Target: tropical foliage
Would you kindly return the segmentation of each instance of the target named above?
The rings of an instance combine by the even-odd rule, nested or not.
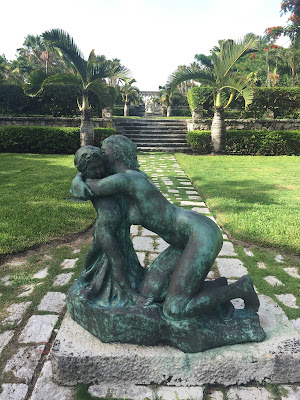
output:
[[[129,71],[119,63],[107,63],[105,58],[96,56],[94,50],[91,51],[87,61],[84,59],[83,55],[69,34],[59,29],[54,29],[43,33],[42,37],[48,48],[59,53],[64,65],[62,69],[59,64],[49,71],[43,68],[36,68],[30,75],[25,87],[25,92],[30,95],[35,95],[39,93],[45,85],[69,85],[79,88],[82,94],[82,103],[78,102],[79,109],[82,111],[82,122],[80,131],[81,145],[93,144],[94,140],[94,131],[90,116],[89,91],[94,92],[103,104],[112,107],[116,94],[116,89],[108,84],[118,80],[128,78]]]
[[[170,76],[167,86],[171,89],[176,87],[179,83],[188,80],[193,80],[212,87],[215,113],[212,128],[212,140],[214,151],[217,153],[225,151],[225,136],[226,132],[224,120],[224,109],[229,106],[237,94],[243,97],[245,102],[245,108],[253,101],[253,89],[250,81],[248,77],[240,73],[234,68],[237,61],[244,55],[252,51],[256,50],[258,41],[257,37],[251,35],[242,40],[235,43],[233,40],[219,41],[219,46],[214,48],[211,52],[210,58],[205,61],[209,62],[200,62],[191,66],[177,71]]]

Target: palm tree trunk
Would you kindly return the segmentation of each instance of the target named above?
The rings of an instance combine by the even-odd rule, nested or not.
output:
[[[125,117],[129,116],[129,106],[127,102],[125,102],[124,109],[124,115]]]
[[[172,115],[172,108],[173,107],[169,106],[167,108],[167,117],[171,117]]]
[[[82,116],[80,130],[80,141],[81,147],[94,144],[94,128],[93,123],[91,120],[91,114],[90,110],[87,110],[83,109],[82,112]]]
[[[220,154],[225,153],[226,151],[226,128],[224,118],[224,112],[223,108],[220,108],[216,107],[215,110],[213,119],[211,127],[211,137],[213,148],[213,153]]]

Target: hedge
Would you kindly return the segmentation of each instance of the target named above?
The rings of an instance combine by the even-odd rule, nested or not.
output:
[[[2,126],[0,129],[0,152],[28,153],[49,154],[74,154],[80,146],[80,128],[60,127],[47,127],[25,126]],[[95,137],[94,146],[100,146],[102,141],[109,136],[116,133],[115,128],[95,128]]]
[[[255,87],[254,92],[254,98],[252,104],[245,110],[243,97],[241,95],[231,103],[230,108],[225,110],[226,117],[230,119],[230,113],[233,118],[262,118],[271,111],[273,112],[275,118],[300,118],[300,88],[282,87],[275,87],[271,88],[263,87]],[[189,103],[191,109],[199,107],[203,105],[204,110],[213,110],[213,100],[212,89],[209,87],[194,87],[190,89],[187,96]]]
[[[191,117],[191,111],[189,109],[185,109],[175,108],[172,107],[172,116],[178,116],[187,117]],[[163,116],[166,116],[167,114],[167,109],[165,108],[163,108]]]
[[[13,84],[4,84],[0,86],[0,114],[5,115],[27,115],[25,116],[34,115],[69,116],[80,115],[80,112],[78,108],[77,99],[81,102],[81,93],[78,87],[57,85],[46,86],[42,92],[42,93],[35,97],[31,97],[26,95],[21,87]],[[101,116],[101,109],[98,98],[92,91],[89,95],[89,101],[92,107],[92,115],[97,116]]]
[[[226,136],[226,150],[227,154],[246,155],[300,155],[300,131],[267,131],[261,130],[257,131],[251,130],[228,130]],[[211,140],[211,131],[191,131],[187,133],[187,142],[195,152],[202,154],[207,154],[212,151]]]

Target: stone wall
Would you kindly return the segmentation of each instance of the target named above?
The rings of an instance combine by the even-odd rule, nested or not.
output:
[[[71,118],[63,117],[20,117],[0,116],[0,126],[14,125],[31,126],[45,126],[66,127],[80,127],[81,119],[80,117]],[[100,127],[106,127],[107,123],[101,118],[94,118],[92,119],[95,128]]]
[[[281,130],[300,130],[300,119],[278,119],[274,120],[256,119],[258,120],[250,119],[225,119],[226,129],[229,130],[268,130],[272,131]],[[211,119],[202,119],[193,122],[192,120],[187,120],[187,125],[188,131],[195,130],[210,130],[212,121]]]

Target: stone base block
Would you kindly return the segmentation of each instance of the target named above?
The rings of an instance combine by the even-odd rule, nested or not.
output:
[[[153,346],[113,343],[103,343],[72,320],[67,313],[55,342],[51,353],[54,379],[62,385],[74,385],[78,383],[95,384],[117,382],[121,384],[147,385],[151,384],[175,386],[196,386],[206,384],[220,384],[225,385],[246,384],[252,381],[267,381],[275,383],[294,383],[300,381],[300,334],[288,320],[281,308],[271,299],[265,296],[260,296],[261,307],[259,312],[260,322],[267,336],[265,341],[258,343],[250,343],[227,346],[209,350],[199,353],[185,353],[180,350],[164,345]]]

